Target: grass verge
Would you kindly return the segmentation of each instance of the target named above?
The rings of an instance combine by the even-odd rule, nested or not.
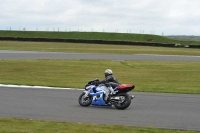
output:
[[[104,73],[105,69],[109,68],[113,70],[114,74],[118,79],[122,83],[130,83],[135,85],[136,87],[135,91],[142,92],[160,92],[175,93],[196,94],[200,94],[200,68],[200,62],[175,62],[153,61],[106,61],[98,60],[100,61],[86,60],[18,60],[20,61],[12,60],[0,60],[0,84],[13,84],[36,85],[52,86],[59,87],[63,87],[84,88],[85,84],[90,80],[95,78],[104,79]]]
[[[80,124],[75,123],[61,122],[45,121],[33,120],[15,119],[5,118],[0,118],[0,132],[3,133],[78,133],[105,133],[170,133],[200,133],[197,131],[190,131],[176,130],[162,129],[147,127],[144,128],[136,127],[119,126],[115,125],[106,125],[88,124],[84,124],[78,123]]]
[[[5,37],[23,37],[28,38],[26,37],[35,38],[60,38],[77,39],[81,39],[100,40],[115,40],[132,41],[147,42],[148,40],[152,40],[152,42],[166,43],[170,43],[189,44],[200,44],[200,42],[196,41],[183,41],[177,40],[162,36],[145,34],[135,34],[119,33],[115,33],[97,32],[50,32],[32,31],[0,31],[0,36]]]
[[[0,50],[17,50],[36,51],[42,51],[69,52],[88,53],[106,53],[115,54],[113,53],[120,54],[152,54],[171,55],[187,55],[200,56],[200,50],[198,49],[175,48],[158,47],[140,46],[132,46],[112,45],[92,44],[88,44],[68,43],[62,43],[42,42],[27,42],[9,41],[0,41]]]

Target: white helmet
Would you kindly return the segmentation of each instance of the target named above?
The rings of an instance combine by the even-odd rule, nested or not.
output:
[[[111,69],[107,69],[106,71],[105,69],[105,77],[109,76],[107,75],[112,75],[113,73]]]

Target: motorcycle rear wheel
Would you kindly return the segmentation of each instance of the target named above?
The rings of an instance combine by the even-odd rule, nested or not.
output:
[[[79,101],[78,99],[80,105],[86,107],[90,105],[91,105],[92,101],[92,97],[91,96],[87,97],[84,97],[85,95],[84,91],[79,97]]]
[[[125,93],[121,93],[116,96],[123,97],[125,98],[123,102],[115,102],[113,103],[116,108],[122,110],[126,109],[128,106],[129,108],[129,106],[131,103],[131,98],[129,94]]]

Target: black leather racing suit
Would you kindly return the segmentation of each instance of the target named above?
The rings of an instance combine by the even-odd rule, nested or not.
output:
[[[108,75],[105,80],[99,82],[101,83],[105,83],[106,87],[110,87],[111,86],[114,90],[119,84],[120,86],[120,84],[116,78],[112,75]]]
[[[116,93],[114,91],[114,90],[119,84],[120,86],[120,84],[116,78],[112,75],[108,75],[107,77],[106,75],[106,79],[102,81],[98,82],[100,83],[104,83],[105,84],[107,89],[106,89],[104,94],[105,94],[104,100],[105,100],[106,102],[109,97],[110,92],[112,94]]]

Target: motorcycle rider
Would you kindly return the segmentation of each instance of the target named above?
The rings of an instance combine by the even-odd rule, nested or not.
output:
[[[108,89],[109,90],[105,90],[105,96],[104,100],[107,101],[109,97],[109,94],[114,95],[115,94],[114,90],[119,84],[120,86],[120,84],[117,79],[113,76],[113,73],[111,69],[106,69],[105,72],[105,80],[98,82],[100,83],[104,83]]]

